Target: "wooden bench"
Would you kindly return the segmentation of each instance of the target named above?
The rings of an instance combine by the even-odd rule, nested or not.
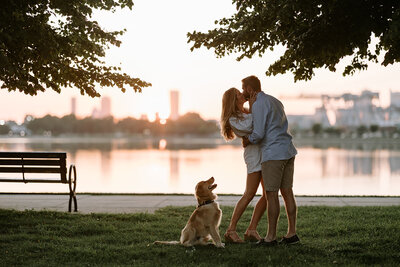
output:
[[[74,211],[77,212],[76,185],[76,167],[72,164],[70,165],[68,179],[67,179],[66,156],[67,158],[66,152],[0,152],[0,182],[12,182],[35,183],[58,183],[69,184],[69,204],[68,211],[71,212],[72,200],[74,203]],[[35,174],[55,174],[50,177],[43,178],[25,177],[26,176],[32,176],[27,174]],[[19,173],[23,176],[19,178],[3,178],[2,176],[8,173]]]

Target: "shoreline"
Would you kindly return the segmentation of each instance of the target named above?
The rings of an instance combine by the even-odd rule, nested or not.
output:
[[[77,194],[78,213],[129,213],[146,212],[153,213],[158,209],[170,206],[176,207],[189,206],[196,206],[197,202],[193,195],[99,195]],[[22,210],[48,210],[66,212],[68,209],[68,195],[54,195],[32,194],[16,195],[18,194],[0,194],[0,210],[5,209]],[[296,201],[298,206],[331,206],[335,207],[356,206],[400,206],[400,197],[340,197],[336,196],[332,197],[318,197],[310,196],[304,197],[296,196]],[[218,200],[219,205],[224,206],[235,206],[241,196],[235,196],[219,195]],[[253,200],[248,205],[254,207],[261,196],[255,196]],[[285,205],[280,195],[280,206]]]
[[[204,142],[206,141],[214,143],[228,144],[238,144],[242,141],[237,137],[233,141],[227,142],[220,136],[205,136],[195,135],[173,136],[156,136],[134,135],[71,135],[49,136],[26,136],[22,137],[16,136],[10,136],[0,135],[0,142],[10,143],[48,142],[48,141],[57,142],[62,142],[71,143],[83,141],[88,142],[99,142],[122,141],[128,142],[147,141],[158,141],[164,138],[166,141],[181,142],[193,142],[195,143],[200,141]],[[359,137],[355,138],[349,137],[330,137],[308,136],[303,136],[299,137],[293,136],[293,142],[302,144],[315,143],[352,143],[356,142],[363,143],[379,142],[388,143],[400,143],[400,138],[386,137]]]
[[[18,137],[8,137],[0,136],[0,144],[3,150],[16,144],[23,145],[54,145],[55,148],[49,147],[50,150],[59,149],[64,149],[81,147],[100,148],[104,146],[115,149],[125,148],[134,149],[178,150],[209,149],[216,149],[230,146],[237,147],[241,147],[241,139],[237,138],[227,143],[222,137],[210,136],[184,136],[180,137],[174,136],[102,136],[98,135],[94,136],[79,135],[79,136],[55,136],[50,137],[40,136]],[[326,149],[333,148],[349,150],[364,150],[368,151],[382,149],[396,151],[400,150],[400,138],[379,137],[357,138],[345,137],[347,138],[334,137],[330,138],[326,137],[294,137],[293,140],[294,145],[299,148],[307,148]]]
[[[102,196],[173,196],[178,196],[176,197],[183,196],[194,196],[193,194],[185,193],[107,193],[85,192],[77,192],[77,195]],[[295,193],[295,197],[304,198],[400,198],[400,195],[296,195]],[[69,193],[55,192],[0,192],[0,195],[69,195]],[[218,193],[217,196],[228,197],[237,197],[242,196],[242,194]],[[261,196],[261,194],[257,194],[254,196]]]

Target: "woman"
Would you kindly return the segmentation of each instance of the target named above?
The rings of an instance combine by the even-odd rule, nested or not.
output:
[[[245,192],[236,205],[228,228],[224,236],[226,242],[240,243],[244,242],[238,235],[236,231],[237,223],[246,208],[255,195],[260,182],[263,188],[263,194],[257,203],[254,209],[250,224],[247,229],[244,235],[245,241],[259,241],[261,238],[256,229],[259,221],[265,211],[267,205],[264,187],[261,175],[261,151],[258,145],[248,145],[244,150],[244,158],[247,168],[247,179]],[[233,140],[235,136],[240,137],[244,136],[252,132],[252,120],[251,111],[247,111],[243,106],[246,101],[241,92],[235,88],[231,88],[224,93],[222,101],[221,126],[221,133],[226,141]],[[254,95],[250,100],[250,110],[252,103],[256,100]]]

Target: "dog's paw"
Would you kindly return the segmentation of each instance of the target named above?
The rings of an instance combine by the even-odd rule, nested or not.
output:
[[[221,248],[225,248],[225,243],[218,243],[217,242],[216,247]]]

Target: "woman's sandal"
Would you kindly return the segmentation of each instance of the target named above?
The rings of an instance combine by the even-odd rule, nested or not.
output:
[[[228,243],[244,243],[244,241],[240,238],[236,232],[237,231],[226,231],[225,235],[224,233],[225,242]]]
[[[245,241],[256,242],[262,239],[260,235],[258,234],[257,230],[247,230],[245,234],[244,235],[244,239]]]

